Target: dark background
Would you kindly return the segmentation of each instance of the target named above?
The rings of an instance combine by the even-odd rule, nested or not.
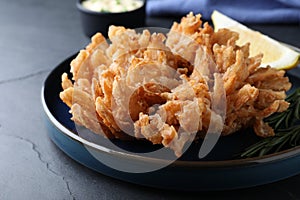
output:
[[[88,44],[89,39],[83,35],[78,13],[75,4],[75,0],[20,0],[8,1],[0,0],[0,7],[0,89],[1,93],[0,104],[0,199],[112,199],[228,199],[300,199],[300,175],[275,183],[253,188],[232,191],[191,193],[153,189],[123,182],[104,176],[85,167],[72,160],[56,147],[47,136],[40,96],[42,86],[45,79],[52,69],[62,61]],[[279,40],[300,47],[300,24],[282,25],[249,25]],[[171,27],[173,18],[156,19],[147,19],[147,26]]]

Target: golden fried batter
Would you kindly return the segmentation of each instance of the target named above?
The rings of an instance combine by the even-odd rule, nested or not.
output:
[[[137,34],[134,30],[116,26],[111,26],[108,33],[111,44],[107,43],[104,37],[99,33],[92,37],[91,44],[81,51],[71,63],[72,82],[66,74],[62,75],[62,91],[59,97],[70,107],[74,122],[108,138],[126,138],[126,133],[138,138],[144,138],[155,144],[161,144],[174,150],[176,155],[180,156],[185,143],[194,139],[196,134],[205,135],[210,126],[214,125],[214,130],[222,130],[222,135],[228,135],[248,127],[253,127],[256,134],[263,137],[274,136],[274,130],[262,120],[276,112],[284,112],[290,105],[285,101],[286,91],[290,89],[291,84],[283,71],[279,71],[270,67],[260,68],[262,56],[249,57],[249,51],[251,44],[240,46],[236,45],[238,34],[227,29],[220,29],[216,33],[208,23],[202,23],[201,16],[190,13],[178,23],[175,22],[167,36],[160,33],[151,33],[147,30]]]

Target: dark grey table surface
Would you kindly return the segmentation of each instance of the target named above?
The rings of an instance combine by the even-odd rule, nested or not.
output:
[[[1,93],[0,104],[0,200],[13,199],[114,199],[219,199],[300,199],[300,175],[267,185],[246,189],[232,191],[192,193],[154,189],[136,185],[113,179],[95,172],[79,164],[68,157],[53,144],[47,135],[44,119],[44,114],[40,98],[41,89],[44,81],[49,72],[63,60],[84,47],[90,40],[83,35],[78,13],[75,6],[75,0],[20,0],[8,1],[0,0],[0,61],[1,65],[0,80],[0,89]],[[275,38],[298,47],[300,46],[300,25],[257,25],[253,27]],[[170,27],[172,19],[147,19],[147,26]]]

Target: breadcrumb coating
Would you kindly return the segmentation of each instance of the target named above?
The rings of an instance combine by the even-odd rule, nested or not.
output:
[[[291,84],[283,71],[277,70],[270,67],[260,68],[262,54],[249,58],[250,43],[240,47],[236,43],[239,37],[237,33],[227,29],[221,29],[215,32],[209,24],[201,22],[201,15],[194,15],[190,12],[187,16],[183,17],[180,23],[175,22],[167,35],[160,33],[151,34],[149,30],[145,30],[141,33],[124,27],[110,26],[109,33],[110,45],[100,33],[95,34],[86,48],[80,51],[76,58],[71,62],[72,81],[65,72],[62,76],[62,91],[59,96],[70,108],[74,122],[108,138],[115,138],[126,139],[128,134],[136,138],[149,140],[154,144],[161,144],[172,149],[177,156],[181,156],[183,147],[187,141],[193,140],[197,134],[204,136],[212,124],[224,136],[252,126],[257,135],[263,137],[274,136],[274,130],[262,120],[276,112],[284,112],[290,105],[285,101],[286,91],[290,89]]]

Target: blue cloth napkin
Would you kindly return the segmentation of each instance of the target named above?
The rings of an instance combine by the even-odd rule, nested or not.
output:
[[[241,22],[248,23],[300,23],[300,0],[147,0],[147,16],[166,16],[170,15],[175,16],[180,16],[185,15],[191,11],[195,13],[200,13],[205,20],[210,20],[210,17],[213,10],[217,10]]]

